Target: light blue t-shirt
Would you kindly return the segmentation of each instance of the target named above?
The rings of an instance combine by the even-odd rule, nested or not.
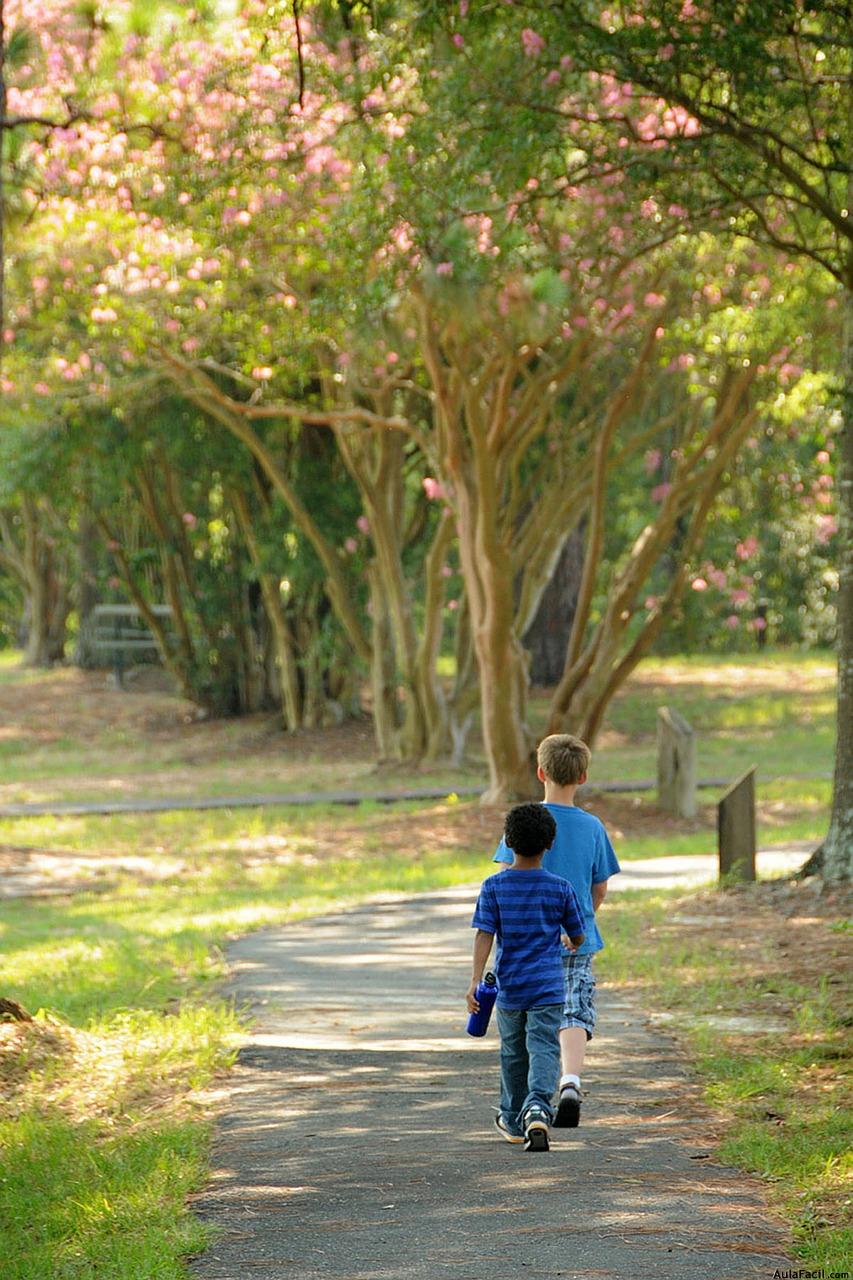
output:
[[[602,949],[604,942],[596,924],[592,901],[591,885],[605,881],[621,870],[604,826],[597,817],[575,806],[547,803],[546,807],[555,819],[557,832],[553,845],[544,855],[542,867],[553,874],[568,880],[575,892],[581,909],[585,939],[576,952],[563,954],[590,955]],[[513,862],[513,854],[502,839],[493,857],[494,862],[509,863]]]
[[[498,1005],[505,1008],[528,1009],[547,1004],[562,1004],[565,996],[565,981],[561,956],[561,931],[576,937],[582,932],[580,909],[576,896],[568,882],[537,867],[492,875],[482,884],[471,926],[497,935],[496,971],[499,982]]]

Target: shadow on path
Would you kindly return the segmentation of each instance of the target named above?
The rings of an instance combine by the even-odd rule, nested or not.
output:
[[[756,1184],[710,1161],[681,1061],[667,1041],[640,1025],[633,1006],[614,990],[600,992],[601,1028],[591,1047],[581,1129],[555,1132],[551,1152],[534,1156],[503,1142],[491,1127],[498,1077],[496,1033],[476,1042],[464,1034],[463,992],[467,984],[472,891],[456,890],[368,907],[242,938],[231,948],[232,995],[256,1014],[256,1031],[238,1059],[218,1127],[212,1182],[194,1206],[220,1232],[215,1243],[192,1267],[199,1280],[345,1277],[349,1280],[501,1280],[522,1276],[744,1280],[787,1267],[783,1233],[767,1212]]]

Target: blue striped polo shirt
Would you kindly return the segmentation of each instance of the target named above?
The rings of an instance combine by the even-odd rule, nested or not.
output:
[[[574,891],[567,881],[540,868],[511,870],[488,877],[482,884],[471,926],[496,935],[497,951],[495,969],[499,982],[498,1006],[522,1009],[564,1002],[565,984],[561,954],[561,930],[575,937],[583,932],[582,916]]]

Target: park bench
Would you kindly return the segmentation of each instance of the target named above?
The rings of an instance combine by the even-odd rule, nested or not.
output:
[[[159,654],[158,644],[150,630],[146,627],[139,608],[134,605],[99,605],[94,608],[90,620],[88,645],[94,652],[108,655],[115,675],[117,687],[122,688],[126,655],[147,653]],[[169,606],[155,604],[148,607],[157,618],[171,619],[172,611]]]

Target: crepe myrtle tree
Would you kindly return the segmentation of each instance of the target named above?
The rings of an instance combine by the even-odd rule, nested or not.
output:
[[[517,129],[530,147],[551,159],[563,139],[566,175],[575,183],[600,182],[603,174],[624,173],[637,201],[654,200],[658,209],[651,242],[669,236],[676,227],[707,227],[720,237],[742,236],[818,265],[838,292],[838,359],[833,368],[839,408],[837,493],[839,559],[837,741],[831,817],[827,836],[811,865],[820,867],[826,882],[849,880],[853,869],[853,215],[853,14],[849,3],[800,3],[796,0],[714,0],[659,0],[610,4],[587,0],[560,0],[547,6],[514,5],[495,12],[485,6],[453,6],[439,1],[426,5],[421,16],[467,59],[471,102],[488,101],[491,123],[500,111],[500,126],[491,133],[504,146]],[[460,123],[483,127],[475,111],[460,111]]]

